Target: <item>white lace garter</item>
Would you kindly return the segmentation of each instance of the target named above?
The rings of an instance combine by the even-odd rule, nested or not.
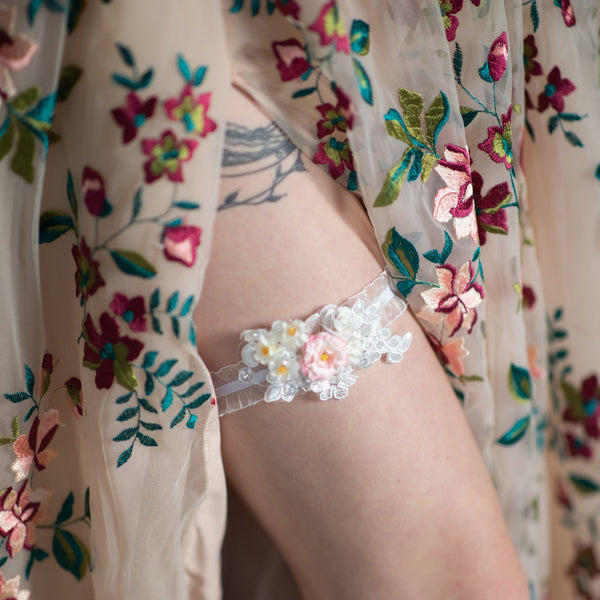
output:
[[[393,335],[388,326],[406,310],[406,304],[392,292],[385,272],[340,306],[328,305],[304,320],[275,321],[270,329],[253,329],[242,332],[241,362],[224,367],[212,374],[220,416],[245,408],[264,400],[268,402],[280,400],[290,402],[301,392],[314,392],[322,400],[347,397],[349,389],[357,380],[356,369],[365,369],[384,356],[388,363],[400,363],[412,340],[412,334]]]

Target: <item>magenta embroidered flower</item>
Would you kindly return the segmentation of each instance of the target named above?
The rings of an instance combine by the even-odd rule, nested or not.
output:
[[[522,290],[523,304],[525,309],[532,309],[536,302],[536,296],[534,291],[531,287],[527,285],[523,285]]]
[[[127,97],[125,107],[112,109],[111,113],[116,123],[123,128],[122,139],[123,143],[128,143],[136,137],[138,129],[143,126],[147,119],[153,116],[157,101],[157,97],[151,97],[143,102],[135,92],[130,92]]]
[[[442,19],[446,35],[447,41],[454,41],[456,34],[456,30],[459,23],[458,18],[454,15],[462,10],[463,4],[463,0],[438,0],[439,2]]]
[[[20,583],[20,576],[16,576],[7,580],[6,580],[0,572],[0,600],[30,600],[30,592],[26,590],[19,591]]]
[[[297,0],[274,0],[275,5],[283,15],[288,15],[292,16],[292,18],[298,20],[300,12],[300,8],[296,1]]]
[[[146,331],[145,312],[146,314],[144,299],[141,295],[133,298],[129,298],[123,294],[116,292],[110,306],[115,315],[121,316],[125,322],[127,322],[132,331],[141,332]]]
[[[83,402],[81,381],[77,377],[72,377],[65,382],[68,404],[76,419],[80,419],[83,414]]]
[[[82,295],[81,302],[85,301],[96,292],[98,288],[105,285],[105,283],[99,271],[99,262],[92,259],[89,248],[84,237],[81,237],[80,246],[73,245],[72,252],[77,268],[75,275],[76,289],[76,296]]]
[[[508,47],[507,32],[503,32],[493,43],[488,54],[487,62],[489,71],[489,74],[493,81],[499,81],[504,74],[507,66]]]
[[[594,545],[584,546],[578,546],[577,552],[572,564],[570,565],[568,573],[574,576],[583,576],[588,583],[591,579],[600,575],[600,566],[597,559]],[[595,600],[580,584],[578,587],[579,595],[587,600]]]
[[[144,345],[139,341],[125,336],[120,336],[118,325],[115,319],[110,316],[108,312],[104,312],[99,318],[100,332],[97,331],[88,313],[84,324],[83,335],[85,341],[83,363],[86,367],[96,372],[95,381],[97,389],[109,389],[113,384],[115,378],[120,385],[132,391],[139,385],[131,361],[138,357]]]
[[[16,481],[20,481],[28,476],[30,468],[34,463],[38,471],[44,470],[47,466],[59,453],[48,448],[60,424],[60,417],[57,409],[50,409],[34,420],[28,436],[20,435],[13,444],[13,448],[16,458],[11,467],[16,476]]]
[[[488,127],[488,135],[487,139],[478,145],[478,148],[487,153],[494,162],[505,164],[506,169],[511,169],[513,160],[512,147],[512,130],[511,121],[512,105],[506,114],[502,115],[501,120],[501,126],[496,126]]]
[[[575,91],[576,87],[569,79],[561,77],[561,73],[558,66],[554,66],[547,78],[547,83],[542,93],[538,97],[538,111],[543,112],[550,104],[559,113],[563,111],[565,106],[565,102],[564,97]]]
[[[560,5],[563,18],[565,23],[568,27],[573,27],[576,23],[576,18],[571,4],[571,0],[559,0],[559,2],[555,1],[555,5]]]
[[[39,380],[40,383],[39,388],[39,393],[41,397],[45,394],[49,387],[51,379],[51,375],[53,371],[53,356],[49,353],[45,353],[42,362],[40,375]]]
[[[579,423],[583,425],[588,435],[596,439],[600,439],[600,428],[598,422],[600,415],[600,390],[598,386],[598,380],[596,376],[592,375],[584,380],[578,393],[574,388],[572,393],[568,394],[567,399],[568,406],[563,413],[563,419],[567,422]]]
[[[317,122],[317,134],[320,139],[334,132],[336,129],[343,132],[352,128],[353,118],[353,113],[349,99],[338,86],[335,91],[338,98],[338,101],[335,107],[329,103],[323,104],[315,107],[321,114],[323,118]]]
[[[447,144],[444,153],[445,160],[440,160],[435,170],[448,186],[437,191],[434,199],[433,218],[440,222],[449,222],[452,218],[458,240],[469,235],[476,245],[478,241],[477,232],[477,224],[475,216],[473,200],[473,188],[471,180],[470,158],[468,150],[451,144]]]
[[[170,98],[164,102],[165,110],[168,116],[171,120],[183,122],[187,131],[197,133],[200,137],[204,137],[217,129],[217,123],[209,117],[207,113],[210,105],[211,93],[204,93],[194,97],[193,87],[188,84],[184,88],[178,98]]]
[[[142,140],[142,151],[150,158],[144,163],[145,177],[146,183],[152,183],[160,178],[165,174],[170,181],[179,182],[183,182],[182,163],[189,161],[192,157],[198,143],[197,141],[184,139],[179,141],[171,130],[165,130],[162,134],[159,140],[147,139]]]
[[[301,368],[302,373],[312,381],[325,380],[331,379],[335,374],[348,365],[349,361],[346,351],[346,342],[341,338],[328,332],[320,332],[308,336],[307,341],[304,346]]]
[[[278,61],[277,65],[282,81],[289,81],[301,76],[308,72],[312,68],[307,58],[307,54],[305,49],[298,40],[291,38],[281,42],[272,42],[272,49]]]
[[[332,178],[336,179],[342,175],[346,167],[351,171],[354,171],[353,157],[349,147],[348,140],[341,142],[332,136],[327,142],[323,142],[319,144],[318,149],[313,158],[313,163],[328,165],[329,174]]]
[[[163,232],[164,255],[168,260],[180,262],[188,267],[192,267],[196,260],[197,248],[200,244],[201,228],[189,225],[166,226]]]
[[[100,217],[106,216],[112,212],[112,207],[106,197],[104,180],[102,176],[96,171],[87,165],[83,170],[82,179],[82,190],[84,194],[84,202],[90,213],[95,216]]]
[[[41,503],[32,501],[28,481],[24,481],[18,492],[9,486],[0,496],[0,537],[7,538],[6,545],[9,556],[12,558],[24,548],[31,549],[35,542],[35,526],[33,520]]]
[[[335,44],[335,51],[350,54],[350,45],[348,35],[345,27],[341,19],[335,1],[333,0],[323,6],[315,22],[310,25],[309,29],[319,34],[320,38],[320,44],[323,46]]]
[[[539,75],[543,74],[543,70],[541,64],[534,59],[538,56],[538,50],[535,41],[534,35],[531,34],[524,38],[523,49],[523,57],[526,83],[530,81],[531,76]]]
[[[593,451],[590,445],[586,444],[585,440],[575,436],[570,433],[566,433],[565,437],[567,444],[569,456],[574,457],[580,456],[584,458],[589,459],[592,457]]]
[[[478,234],[480,245],[484,245],[487,240],[487,232],[501,234],[508,234],[508,228],[506,211],[503,207],[510,201],[511,193],[507,182],[503,182],[492,187],[485,196],[482,197],[483,179],[479,173],[475,171],[472,173],[473,193],[477,220]]]
[[[428,337],[433,349],[441,363],[449,369],[455,376],[459,377],[465,373],[465,368],[463,360],[469,353],[465,347],[463,337],[457,338],[444,345],[436,338],[431,333],[427,332]]]
[[[17,91],[11,76],[10,72],[17,72],[27,67],[33,57],[39,48],[38,44],[21,35],[15,35],[15,30],[18,10],[16,6],[9,7],[4,5],[0,5],[0,97],[10,97],[15,95]]]
[[[471,261],[466,261],[459,270],[448,263],[437,267],[438,287],[422,292],[421,296],[426,303],[419,312],[418,316],[434,324],[443,323],[449,335],[452,336],[462,327],[470,333],[477,319],[477,314],[475,307],[480,304],[484,296],[483,288],[474,282],[474,274]]]

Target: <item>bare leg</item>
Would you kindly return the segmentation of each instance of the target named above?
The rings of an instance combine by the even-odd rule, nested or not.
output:
[[[528,600],[527,584],[506,530],[490,480],[460,408],[442,370],[412,315],[407,312],[393,324],[397,332],[413,331],[413,345],[400,365],[375,364],[361,374],[346,400],[322,402],[308,394],[289,403],[262,404],[222,418],[223,452],[227,477],[281,549],[297,579],[305,598],[312,600],[357,599]],[[199,350],[212,370],[239,360],[239,334],[243,329],[269,325],[276,319],[305,317],[324,304],[341,302],[379,274],[383,265],[369,221],[357,200],[306,160],[307,173],[293,173],[281,185],[288,195],[274,204],[226,209],[217,217],[212,261],[197,314]],[[241,95],[237,95],[231,117],[251,129],[267,124],[266,118]],[[232,181],[223,185],[223,198],[231,191]]]

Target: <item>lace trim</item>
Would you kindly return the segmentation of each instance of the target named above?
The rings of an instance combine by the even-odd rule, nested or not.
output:
[[[291,402],[299,393],[312,391],[322,400],[347,397],[349,389],[357,380],[356,369],[365,369],[384,356],[387,363],[400,363],[412,340],[412,334],[392,335],[388,326],[405,311],[406,305],[390,288],[385,272],[341,305],[328,305],[304,320],[275,321],[270,329],[245,330],[240,336],[244,343],[241,352],[242,362],[224,367],[212,375],[221,416],[248,407],[263,400],[269,402],[280,400]]]

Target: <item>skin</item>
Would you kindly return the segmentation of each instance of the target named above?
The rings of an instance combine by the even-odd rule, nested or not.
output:
[[[457,400],[440,365],[412,314],[407,311],[392,324],[393,332],[413,332],[413,344],[400,364],[377,363],[363,372],[345,400],[323,402],[308,394],[289,403],[262,403],[221,419],[223,457],[228,480],[283,553],[306,600],[371,600],[443,598],[447,600],[529,600],[528,585],[506,529],[489,476]],[[279,201],[221,211],[216,220],[211,260],[196,315],[200,353],[211,370],[239,361],[239,333],[246,328],[267,327],[276,319],[304,318],[325,304],[341,302],[380,274],[384,264],[371,226],[360,202],[304,156],[306,172],[294,171],[278,187],[284,195]],[[269,120],[241,93],[235,92],[230,119],[251,128],[267,125]],[[222,198],[244,184],[243,178],[223,179]],[[256,185],[249,174],[247,185]]]

